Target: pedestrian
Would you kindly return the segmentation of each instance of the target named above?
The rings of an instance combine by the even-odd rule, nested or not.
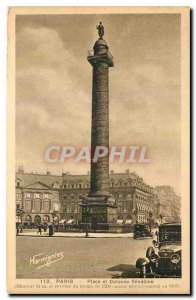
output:
[[[41,233],[40,234],[41,236],[42,232],[41,228],[42,230],[41,225],[42,224],[38,225],[38,230],[37,234]]]
[[[19,226],[17,226],[17,235],[19,235]]]
[[[88,225],[87,227],[86,225],[86,233],[85,237],[89,237]]]
[[[43,227],[44,232],[48,231],[47,230],[47,224],[45,223],[44,222]]]
[[[21,224],[20,229],[20,233],[23,233],[23,228]]]

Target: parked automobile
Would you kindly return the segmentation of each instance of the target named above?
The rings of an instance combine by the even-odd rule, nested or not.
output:
[[[153,247],[148,247],[145,258],[139,258],[136,262],[136,268],[140,270],[140,277],[145,278],[151,277],[156,278],[168,277],[169,278],[177,277],[181,277],[181,223],[169,223],[165,224],[160,224],[157,232],[156,231],[157,239],[152,241]]]
[[[136,239],[144,237],[151,237],[153,236],[151,232],[150,227],[148,224],[135,224],[134,229],[134,238]]]

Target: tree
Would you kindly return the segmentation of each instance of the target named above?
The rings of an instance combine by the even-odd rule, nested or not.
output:
[[[19,223],[19,220],[22,225],[23,218],[25,214],[25,211],[22,209],[17,209],[16,212],[16,216],[18,217],[18,221]]]

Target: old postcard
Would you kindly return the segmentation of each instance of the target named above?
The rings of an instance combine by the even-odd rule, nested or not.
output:
[[[190,66],[189,55],[190,50],[189,7],[11,7],[8,13],[8,88],[7,121],[8,136],[7,150],[7,289],[10,294],[190,294],[190,144],[190,92],[189,81]]]

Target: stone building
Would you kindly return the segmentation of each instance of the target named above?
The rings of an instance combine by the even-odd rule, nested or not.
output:
[[[111,172],[109,176],[109,191],[116,201],[117,211],[117,219],[126,222],[127,220],[135,222],[137,221],[143,223],[141,222],[146,222],[149,214],[149,212],[153,210],[153,189],[149,186],[144,183],[142,179],[134,173],[116,173]],[[88,193],[90,185],[90,179],[89,175],[74,175],[66,174],[62,176],[62,188],[60,191],[61,213],[62,218],[66,219],[73,218],[81,219],[81,210],[79,204],[84,196],[85,197]]]
[[[22,208],[25,213],[23,220],[24,222],[33,223],[53,222],[52,212],[57,212],[55,218],[54,216],[54,221],[58,222],[60,219],[60,214],[58,213],[60,210],[59,191],[58,178],[55,176],[51,176],[49,173],[45,175],[31,174],[20,172],[16,174],[16,210]],[[16,219],[17,223],[20,219]]]
[[[55,210],[55,218],[56,222],[73,219],[77,222],[81,221],[82,213],[80,204],[85,196],[89,193],[90,185],[90,175],[72,175],[68,173],[64,173],[61,175],[51,175],[48,171],[47,174],[24,173],[23,171],[16,172],[16,209],[22,208],[25,213],[22,221],[29,222],[53,222],[52,214]],[[150,186],[145,184],[142,178],[135,173],[128,170],[124,173],[114,173],[112,170],[109,175],[109,191],[116,201],[117,211],[117,218],[119,223],[146,223],[151,212],[154,220],[159,218],[162,213],[165,221],[177,221],[179,218],[180,204],[180,197],[176,196],[172,188],[163,186],[154,189]]]
[[[181,198],[175,194],[174,189],[170,186],[158,186],[154,188],[155,200],[156,206],[155,204],[156,210],[155,214],[157,215],[157,223],[172,222],[179,222],[181,219]]]
[[[17,172],[16,175],[16,208],[22,208],[25,212],[24,221],[34,222],[38,220],[42,222],[48,220],[48,222],[52,221],[51,213],[55,210],[59,221],[63,219],[67,220],[72,219],[79,221],[81,220],[81,208],[79,204],[81,203],[83,198],[88,194],[90,186],[90,175],[72,175],[68,173],[63,173],[61,176],[48,174],[35,174],[31,173]],[[151,186],[146,185],[140,177],[134,173],[127,172],[125,173],[117,173],[111,172],[109,178],[109,192],[113,195],[116,200],[117,212],[117,219],[125,222],[129,219],[129,222],[146,222],[150,211],[153,211],[153,190]]]

